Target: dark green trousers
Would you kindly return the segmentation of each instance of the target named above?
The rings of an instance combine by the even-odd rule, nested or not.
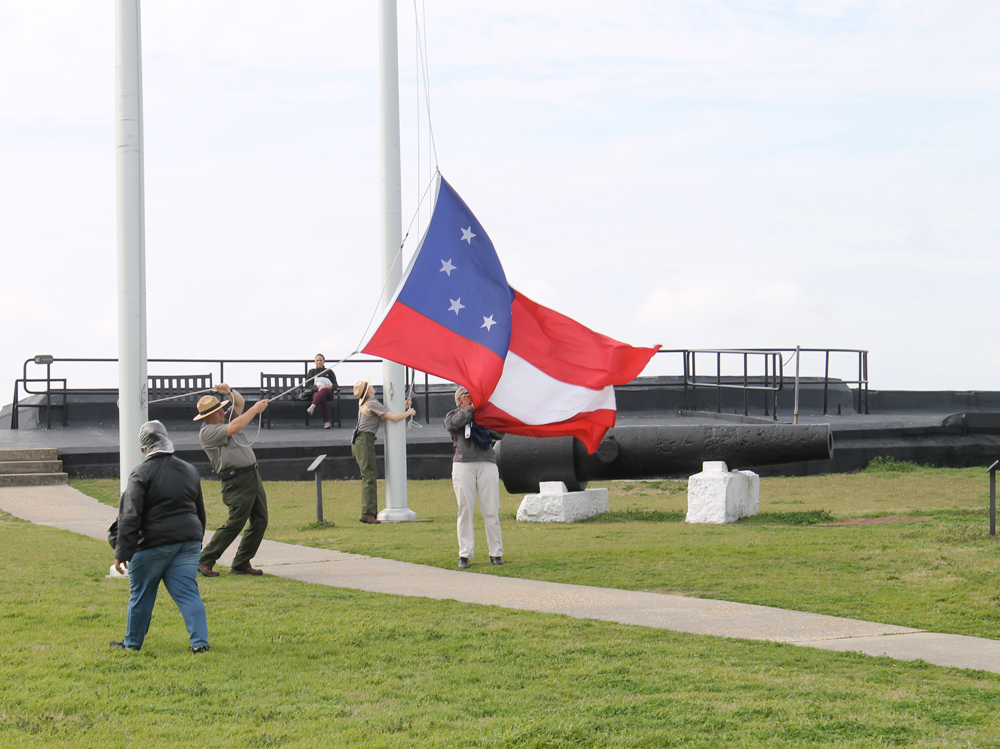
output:
[[[222,500],[229,510],[229,516],[227,522],[215,532],[212,539],[201,553],[200,563],[211,567],[247,525],[231,568],[236,569],[245,569],[251,566],[250,562],[256,553],[264,535],[268,522],[268,515],[266,495],[258,471],[249,471],[238,475],[232,479],[222,481]]]
[[[357,462],[361,472],[362,484],[361,500],[362,514],[377,515],[377,467],[375,447],[375,434],[368,432],[360,432],[352,445],[352,452]]]

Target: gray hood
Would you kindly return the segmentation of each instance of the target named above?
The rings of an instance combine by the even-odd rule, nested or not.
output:
[[[142,425],[139,435],[140,447],[144,450],[145,460],[157,454],[170,454],[174,453],[174,447],[163,424],[156,420],[152,420]]]

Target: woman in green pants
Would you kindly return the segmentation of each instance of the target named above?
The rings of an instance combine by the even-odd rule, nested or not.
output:
[[[359,399],[358,421],[352,442],[352,452],[360,468],[362,480],[362,514],[359,521],[368,524],[379,524],[377,517],[377,477],[375,443],[375,437],[383,418],[398,422],[416,414],[411,405],[411,399],[406,400],[407,411],[400,413],[392,413],[381,403],[375,399],[375,392],[368,379],[355,382],[353,390],[354,396]]]

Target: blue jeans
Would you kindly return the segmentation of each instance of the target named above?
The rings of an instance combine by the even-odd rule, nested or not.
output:
[[[209,646],[206,611],[199,592],[196,578],[201,547],[201,541],[186,541],[136,552],[128,565],[130,591],[124,644],[127,648],[140,649],[149,627],[159,585],[161,580],[180,611],[188,631],[192,647]]]

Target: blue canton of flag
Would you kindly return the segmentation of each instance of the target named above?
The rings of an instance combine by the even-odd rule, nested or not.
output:
[[[442,177],[431,223],[423,239],[420,250],[407,272],[407,279],[397,298],[399,302],[456,333],[489,349],[502,358],[506,356],[510,341],[513,292],[510,287],[494,247],[485,230],[461,198]]]

